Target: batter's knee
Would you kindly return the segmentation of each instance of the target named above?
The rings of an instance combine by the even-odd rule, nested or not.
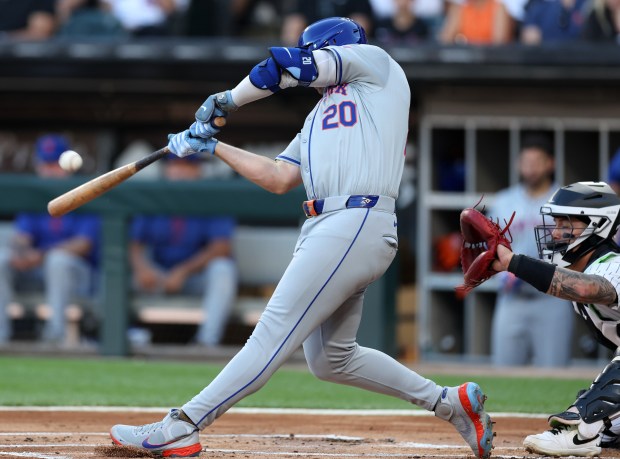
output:
[[[330,346],[307,346],[304,342],[304,351],[309,369],[314,376],[322,380],[332,382],[339,382],[343,380],[345,376],[347,366],[354,354],[356,347],[343,348]]]
[[[328,360],[324,356],[320,355],[313,356],[313,358],[309,358],[306,352],[306,358],[309,369],[312,374],[316,377],[321,380],[329,381],[332,375],[332,372]]]

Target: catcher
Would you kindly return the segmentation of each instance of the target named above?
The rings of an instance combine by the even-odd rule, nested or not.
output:
[[[541,260],[513,253],[505,236],[507,228],[501,229],[496,223],[466,216],[476,210],[467,209],[461,219],[464,238],[469,240],[463,247],[463,264],[466,282],[461,291],[473,288],[499,271],[508,271],[545,293],[572,301],[576,312],[586,321],[600,343],[615,351],[616,356],[594,380],[590,388],[579,393],[575,402],[565,411],[548,417],[551,430],[526,437],[523,444],[529,452],[552,456],[598,456],[602,448],[614,446],[620,437],[620,314],[618,302],[620,287],[620,247],[612,240],[620,223],[620,199],[605,182],[579,182],[558,189],[541,210],[544,224],[535,228],[536,240]],[[480,245],[489,250],[478,250]]]

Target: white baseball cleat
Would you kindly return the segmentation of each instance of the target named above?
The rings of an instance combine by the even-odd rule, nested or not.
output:
[[[172,457],[194,457],[199,455],[202,448],[199,439],[199,430],[195,425],[179,419],[180,410],[174,408],[162,421],[140,426],[116,425],[111,428],[110,435],[113,442],[118,445],[132,447],[147,451],[157,456]]]
[[[581,456],[590,457],[600,455],[602,450],[600,446],[600,436],[598,435],[594,438],[583,440],[579,438],[578,433],[577,426],[573,425],[562,425],[539,434],[530,435],[525,438],[523,444],[527,451],[543,455],[554,456]]]
[[[493,431],[493,423],[490,417],[484,410],[484,404],[486,397],[478,385],[470,381],[457,387],[444,388],[435,410],[435,416],[451,422],[471,448],[477,458],[486,459],[490,457],[493,446],[492,442],[495,435]]]

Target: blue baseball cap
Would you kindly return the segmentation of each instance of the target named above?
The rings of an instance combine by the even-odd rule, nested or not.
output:
[[[610,162],[608,172],[608,181],[613,182],[620,183],[620,148],[615,153]]]
[[[38,161],[46,163],[56,162],[64,151],[69,150],[69,143],[63,136],[56,134],[49,134],[39,137],[37,140],[35,149]]]

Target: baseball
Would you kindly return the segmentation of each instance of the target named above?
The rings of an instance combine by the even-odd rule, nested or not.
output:
[[[76,152],[72,150],[68,150],[63,152],[59,158],[59,164],[62,169],[66,171],[73,172],[78,170],[82,166],[83,160],[81,156]]]

